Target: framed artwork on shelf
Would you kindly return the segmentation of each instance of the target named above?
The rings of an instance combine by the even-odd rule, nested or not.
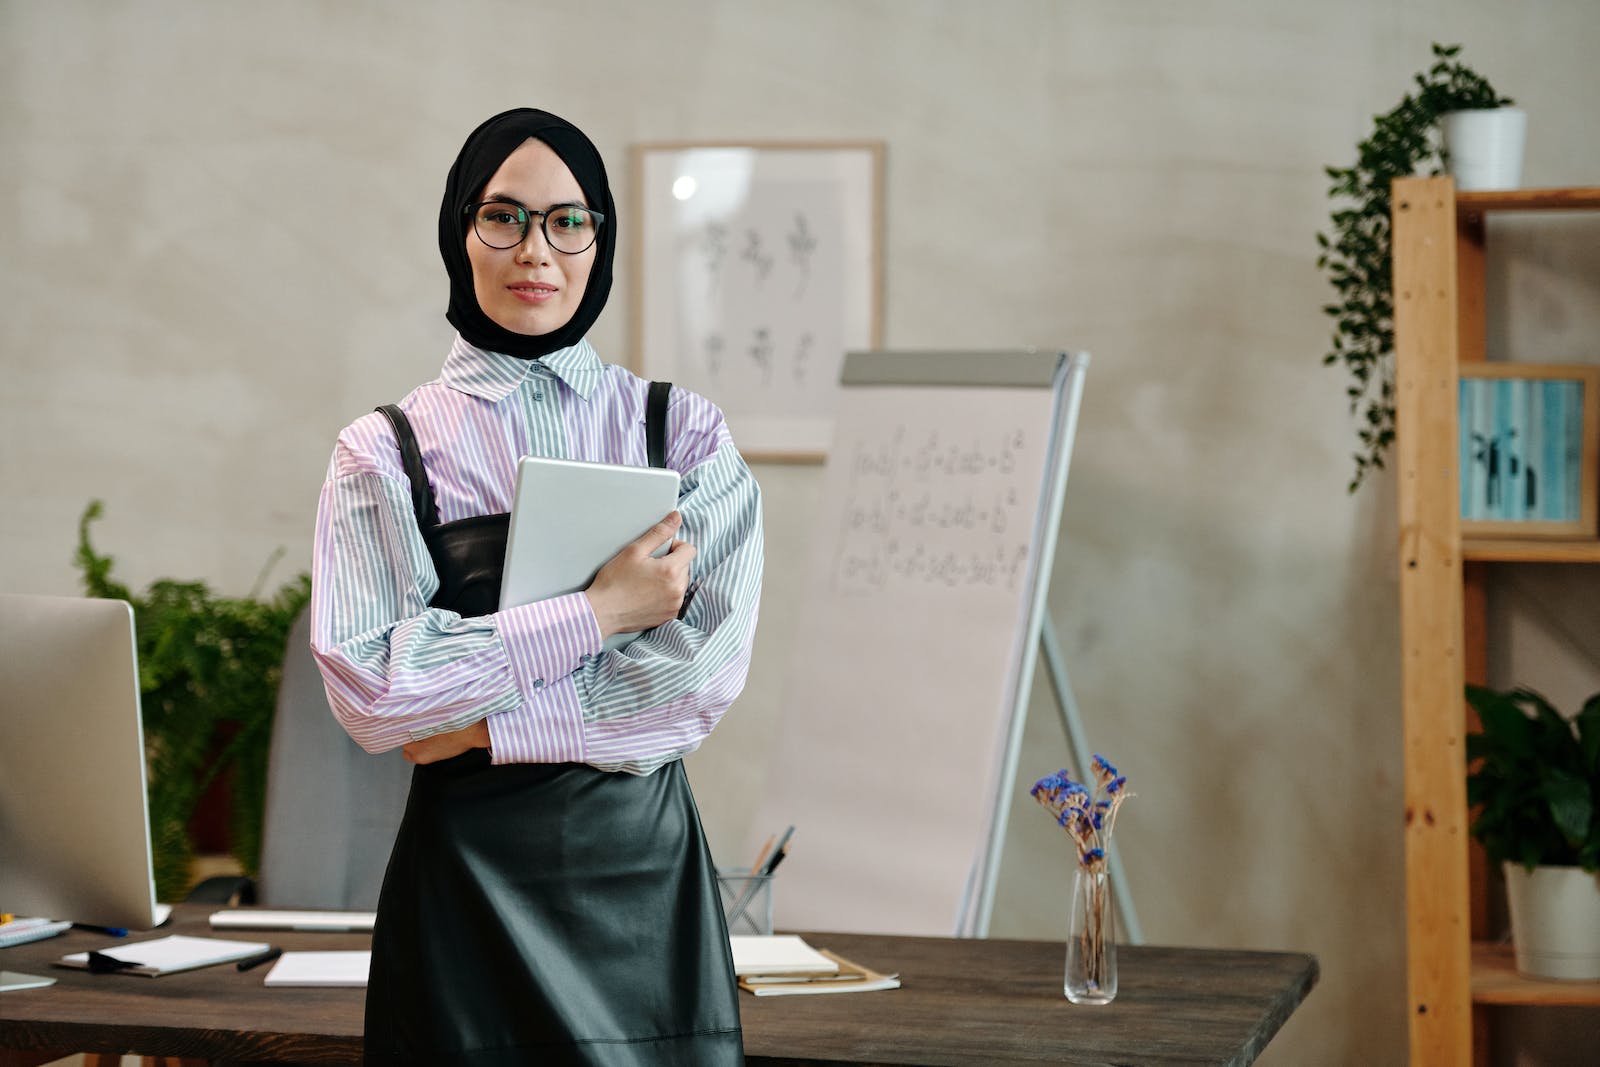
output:
[[[843,354],[881,346],[883,144],[879,142],[656,143],[633,146],[634,246],[631,368],[646,379],[667,380],[705,395],[724,411],[735,440],[748,459],[783,462],[822,462],[829,444]]]
[[[1498,362],[1461,364],[1458,407],[1461,526],[1466,537],[1592,538],[1600,536],[1596,498],[1600,483],[1600,366]]]

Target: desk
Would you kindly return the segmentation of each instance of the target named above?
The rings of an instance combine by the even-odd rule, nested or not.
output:
[[[806,934],[807,940],[880,970],[899,971],[903,989],[859,994],[764,998],[739,994],[747,1053],[753,1067],[823,1064],[935,1065],[1079,1063],[1251,1063],[1305,997],[1319,977],[1315,958],[1302,954],[1144,947],[1120,947],[1120,995],[1106,1007],[1074,1007],[1061,994],[1063,948],[1060,942],[943,939],[851,934]],[[106,947],[111,938],[73,930],[64,936],[0,951],[3,968],[58,978],[53,987],[0,994],[0,1067],[38,1062],[38,1053],[54,1049],[205,1058],[230,1063],[360,1063],[363,989],[266,989],[264,968],[242,973],[226,965],[154,979],[82,972],[49,966],[66,952]],[[288,949],[367,947],[365,934],[240,933],[229,936],[271,941]],[[179,905],[166,932],[206,934],[209,906]]]

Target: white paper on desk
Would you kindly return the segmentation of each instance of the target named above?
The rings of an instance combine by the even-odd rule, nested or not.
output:
[[[99,950],[104,955],[138,965],[115,973],[155,977],[241,959],[264,952],[270,948],[268,944],[179,935],[172,935],[155,940],[127,944]],[[88,968],[88,952],[67,954],[58,962],[64,967]]]
[[[226,909],[212,913],[208,920],[213,929],[248,929],[332,932],[370,932],[374,929],[375,912],[305,911],[250,909]]]
[[[816,980],[804,982],[779,982],[771,984],[753,984],[749,990],[758,997],[844,993],[889,990],[902,988],[898,976],[886,975],[871,979],[847,981]]]
[[[818,952],[797,935],[729,935],[735,970],[737,976],[820,974],[837,972],[840,967],[837,963]]]
[[[365,987],[368,982],[371,952],[367,950],[346,951],[299,951],[283,953],[265,979],[264,985],[284,987]]]

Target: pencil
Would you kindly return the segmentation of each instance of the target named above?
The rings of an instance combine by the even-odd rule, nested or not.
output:
[[[776,834],[769,836],[769,837],[761,849],[756,859],[751,868],[750,873],[754,875],[758,874],[769,852],[772,848],[776,840]]]

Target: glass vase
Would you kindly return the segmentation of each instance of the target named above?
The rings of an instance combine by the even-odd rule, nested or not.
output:
[[[1117,995],[1118,977],[1113,905],[1109,870],[1104,866],[1092,869],[1079,867],[1074,877],[1066,951],[1064,990],[1066,997],[1075,1004],[1100,1005],[1110,1003]]]

